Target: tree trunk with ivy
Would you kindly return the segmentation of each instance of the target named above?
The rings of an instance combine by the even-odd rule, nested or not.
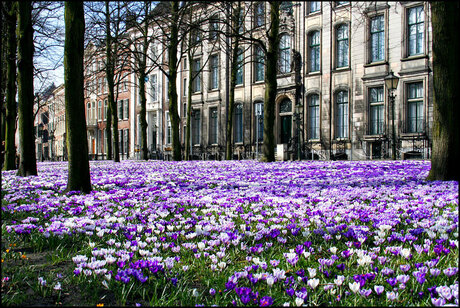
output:
[[[459,1],[436,1],[431,3],[431,11],[433,38],[433,84],[434,88],[433,97],[433,125],[432,129],[433,143],[433,147],[431,163],[431,169],[427,179],[447,181],[451,180],[460,181],[460,175],[458,157],[460,150],[459,141],[460,133],[457,118],[460,113],[459,106],[459,94],[458,90],[459,78],[458,70],[459,62],[459,46],[458,33],[460,16],[459,15]]]
[[[33,57],[34,49],[32,19],[32,3],[29,1],[18,1],[17,21],[18,63],[18,93],[19,115],[19,148],[20,160],[18,174],[20,176],[26,176],[37,175],[37,170],[35,152],[34,123],[34,114],[33,110],[34,100],[33,77]]]
[[[266,56],[266,70],[265,81],[266,79],[265,90],[264,117],[263,148],[263,160],[269,162],[275,161],[275,137],[274,133],[275,111],[275,104],[277,92],[277,71],[279,47],[279,29],[280,19],[279,15],[280,1],[274,1],[270,3],[270,32],[268,36],[268,48]]]
[[[3,170],[16,170],[16,150],[15,143],[16,121],[16,54],[17,43],[16,42],[16,8],[17,4],[12,2],[3,2],[5,13],[6,21],[5,19],[6,33],[6,70],[6,121],[4,129],[5,137],[5,153]]]
[[[80,191],[84,193],[89,193],[91,189],[87,136],[84,105],[84,79],[83,70],[84,48],[84,38],[85,26],[83,2],[78,2],[70,1],[65,3],[65,31],[64,64],[65,99],[66,133],[66,143],[68,155],[68,178],[67,191]]]

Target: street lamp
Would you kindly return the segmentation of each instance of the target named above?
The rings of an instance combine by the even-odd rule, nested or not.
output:
[[[386,88],[388,89],[389,95],[389,100],[391,108],[392,116],[392,160],[396,160],[396,139],[395,122],[394,124],[395,118],[395,99],[394,90],[398,87],[399,77],[395,76],[391,70],[388,75],[384,78]]]

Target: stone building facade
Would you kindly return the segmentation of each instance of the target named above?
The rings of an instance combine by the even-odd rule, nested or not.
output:
[[[280,39],[280,54],[275,126],[274,127],[278,159],[297,159],[300,153],[302,159],[370,159],[391,158],[394,141],[397,158],[431,158],[432,96],[432,67],[430,4],[422,1],[390,2],[307,1],[303,2],[286,2],[282,5]],[[184,147],[189,69],[196,70],[203,68],[193,82],[191,131],[193,158],[198,159],[222,159],[224,154],[229,82],[229,60],[223,44],[213,44],[211,39],[206,38],[194,55],[191,69],[187,57],[182,58],[177,81],[179,100],[178,108],[181,119],[180,136]],[[265,89],[262,55],[254,43],[243,42],[241,60],[235,92],[235,109],[233,125],[234,158],[253,158],[261,153],[263,125],[261,121]],[[171,148],[170,124],[168,110],[167,79],[161,71],[153,69],[146,86],[147,96],[148,145],[153,158],[167,158]],[[134,150],[139,144],[138,94],[134,88],[131,92],[130,157],[134,157]],[[270,5],[266,2],[246,2],[244,26],[247,30],[255,26],[261,11],[267,19]],[[392,93],[395,97],[393,105],[384,80],[390,72],[399,77],[399,84]],[[166,54],[158,43],[154,52]],[[294,65],[294,55],[298,52],[300,64]]]

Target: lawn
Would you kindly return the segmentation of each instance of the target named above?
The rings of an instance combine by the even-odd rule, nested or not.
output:
[[[67,179],[67,163],[38,163],[38,177],[18,178],[14,172],[2,172],[1,304],[5,305],[172,306],[282,305],[379,306],[423,306],[458,305],[458,182],[425,182],[430,166],[430,161],[383,161],[289,162],[261,163],[253,161],[194,161],[190,162],[126,161],[119,163],[98,161],[90,163],[93,191],[86,195],[65,191]]]

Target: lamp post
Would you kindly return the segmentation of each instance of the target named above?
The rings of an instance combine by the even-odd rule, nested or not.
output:
[[[262,119],[263,109],[263,105],[260,103],[259,103],[255,105],[256,109],[255,107],[256,125],[256,158],[257,160],[259,156],[258,152],[259,136],[260,132],[259,131],[260,123]]]
[[[300,140],[301,124],[303,109],[303,105],[301,105],[300,103],[295,106],[295,113],[296,127],[296,131],[297,151],[297,158],[300,162],[301,158],[301,149]]]
[[[398,87],[399,77],[395,76],[391,70],[388,75],[384,78],[386,88],[388,89],[389,95],[389,99],[392,115],[392,160],[396,160],[396,142],[395,119],[395,99],[394,90]]]

